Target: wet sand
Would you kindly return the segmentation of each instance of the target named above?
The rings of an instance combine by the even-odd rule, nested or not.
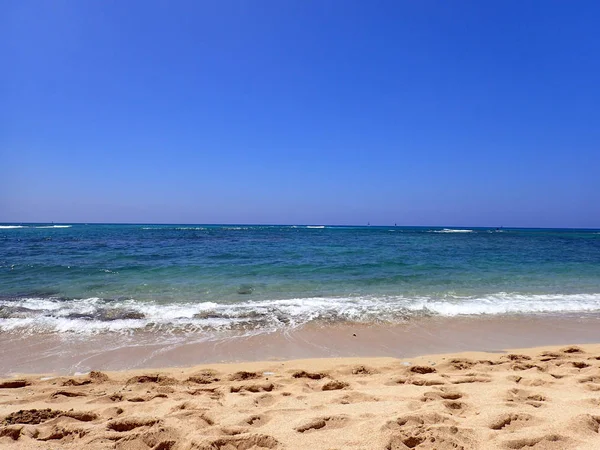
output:
[[[152,333],[81,335],[67,333],[29,336],[8,333],[0,334],[0,377],[21,373],[38,373],[71,374],[93,370],[121,370],[166,367],[188,367],[193,365],[209,363],[342,357],[386,357],[403,358],[426,354],[472,351],[501,351],[507,348],[514,348],[600,342],[600,315],[596,314],[574,315],[543,315],[479,317],[426,318],[395,325],[383,324],[361,325],[357,324],[313,325],[291,330],[260,334],[224,332],[218,335],[198,333],[183,334],[163,333]]]

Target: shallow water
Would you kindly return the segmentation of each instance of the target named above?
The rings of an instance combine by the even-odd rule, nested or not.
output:
[[[109,332],[128,333],[135,331],[205,335],[225,330],[239,330],[252,334],[292,329],[307,324],[336,323],[402,323],[418,317],[475,316],[551,313],[558,316],[567,313],[592,313],[600,311],[600,231],[594,230],[374,227],[161,225],[0,224],[0,332],[26,334],[61,332],[84,334]]]

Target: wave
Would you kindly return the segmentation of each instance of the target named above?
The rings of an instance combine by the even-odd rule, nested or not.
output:
[[[166,227],[157,226],[153,227],[143,227],[140,229],[145,230],[175,230],[179,231],[194,230],[207,230],[207,227]]]
[[[71,225],[56,225],[38,226],[34,226],[12,225],[0,225],[0,229],[10,229],[31,228],[41,229],[48,228],[70,228],[73,226]]]
[[[474,231],[470,229],[449,229],[445,228],[441,230],[433,230],[430,232],[441,233],[469,233]]]
[[[438,316],[446,317],[461,316],[484,316],[510,314],[600,312],[600,294],[544,294],[532,295],[499,292],[495,294],[477,297],[464,297],[448,295],[438,298],[428,297],[380,296],[345,297],[319,297],[253,301],[230,304],[211,302],[165,304],[131,299],[127,300],[110,300],[98,298],[67,300],[56,298],[25,298],[0,300],[0,331],[96,333],[102,332],[161,331],[205,332],[227,330],[252,330],[263,332],[296,327],[312,322],[333,323],[349,322],[362,323],[399,323],[419,317]]]
[[[33,228],[70,228],[73,226],[71,225],[51,225],[49,226],[37,226]]]
[[[321,225],[322,226],[306,226],[306,228],[313,229],[323,229],[326,227]]]

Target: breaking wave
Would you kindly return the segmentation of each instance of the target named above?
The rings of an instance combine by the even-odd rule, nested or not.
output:
[[[320,297],[254,301],[227,304],[212,302],[182,303],[162,303],[133,300],[116,300],[93,298],[67,300],[58,298],[20,298],[0,300],[0,332],[58,332],[85,333],[176,330],[189,332],[229,330],[240,330],[273,331],[277,329],[292,328],[311,323],[399,323],[420,317],[437,316],[482,316],[510,314],[600,312],[600,294],[558,294],[530,295],[500,292],[492,295],[476,297],[464,297],[447,295],[440,298],[392,296],[332,297]]]
[[[40,229],[49,228],[70,228],[73,226],[71,225],[47,225],[35,226],[13,225],[0,225],[0,229],[11,229],[32,228]]]
[[[441,230],[433,230],[433,232],[438,233],[470,233],[474,231],[470,229],[449,229],[445,228]]]

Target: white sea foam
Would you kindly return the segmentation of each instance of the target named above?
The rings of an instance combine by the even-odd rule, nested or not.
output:
[[[338,322],[377,322],[398,323],[415,317],[428,316],[483,316],[508,314],[600,312],[600,294],[546,294],[530,295],[500,292],[495,294],[477,297],[465,297],[446,295],[439,298],[428,297],[380,296],[342,297],[320,297],[254,301],[238,303],[221,303],[209,302],[165,304],[133,300],[109,301],[98,298],[91,298],[68,301],[48,298],[28,298],[0,301],[0,310],[5,318],[0,318],[0,331],[13,331],[28,332],[47,331],[81,333],[118,332],[130,332],[135,330],[158,331],[178,330],[191,332],[236,329],[252,330],[260,332],[284,328],[291,328],[315,321]]]
[[[322,226],[308,226],[305,228],[314,229],[323,229],[326,227],[324,226],[320,225]]]
[[[54,225],[36,226],[28,227],[30,226],[16,225],[0,225],[0,229],[10,229],[31,228],[35,228],[39,229],[48,228],[69,228],[73,226],[71,225]]]
[[[143,227],[140,229],[145,230],[176,230],[180,231],[193,230],[205,230],[208,228],[204,227],[169,227],[155,226],[153,227]]]
[[[73,226],[71,225],[52,225],[48,226],[37,226],[34,228],[70,228]]]
[[[469,233],[474,231],[470,229],[449,229],[445,228],[441,230],[434,230],[431,232],[440,233]]]

